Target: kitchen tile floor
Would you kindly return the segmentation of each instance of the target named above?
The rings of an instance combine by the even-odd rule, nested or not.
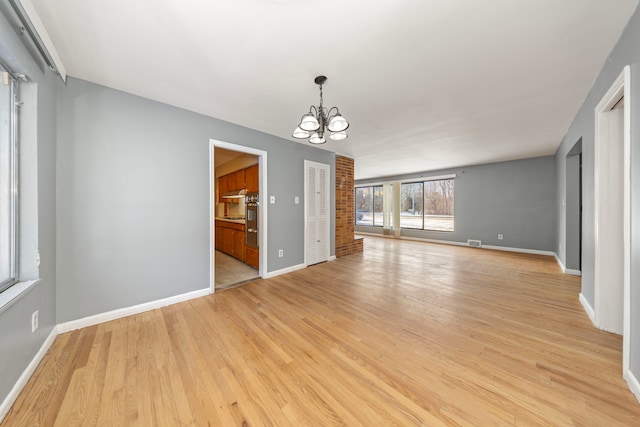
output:
[[[258,270],[232,257],[225,254],[217,250],[215,252],[215,289],[220,290],[236,286],[259,277],[259,273]]]

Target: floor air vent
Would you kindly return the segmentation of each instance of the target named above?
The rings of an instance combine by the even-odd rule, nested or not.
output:
[[[468,240],[467,242],[469,247],[481,247],[481,241],[479,240]]]

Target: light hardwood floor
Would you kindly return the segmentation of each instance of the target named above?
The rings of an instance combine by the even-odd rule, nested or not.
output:
[[[205,297],[59,336],[1,426],[69,426],[82,425],[143,426],[212,426],[443,425],[543,425],[640,426],[640,406],[621,377],[621,337],[595,329],[578,302],[579,278],[562,274],[553,258],[487,250],[366,237],[365,252],[267,280],[260,280]]]

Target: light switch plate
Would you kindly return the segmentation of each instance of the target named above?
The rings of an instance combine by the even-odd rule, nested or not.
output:
[[[270,204],[274,204],[276,203],[276,199],[275,196],[270,196]]]
[[[294,202],[295,204],[299,204],[299,197],[297,196],[294,197]]]

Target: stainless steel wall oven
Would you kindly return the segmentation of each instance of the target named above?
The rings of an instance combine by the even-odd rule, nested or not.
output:
[[[245,242],[248,247],[258,248],[258,232],[259,226],[258,221],[259,193],[247,193],[245,201],[246,209],[246,213]]]

